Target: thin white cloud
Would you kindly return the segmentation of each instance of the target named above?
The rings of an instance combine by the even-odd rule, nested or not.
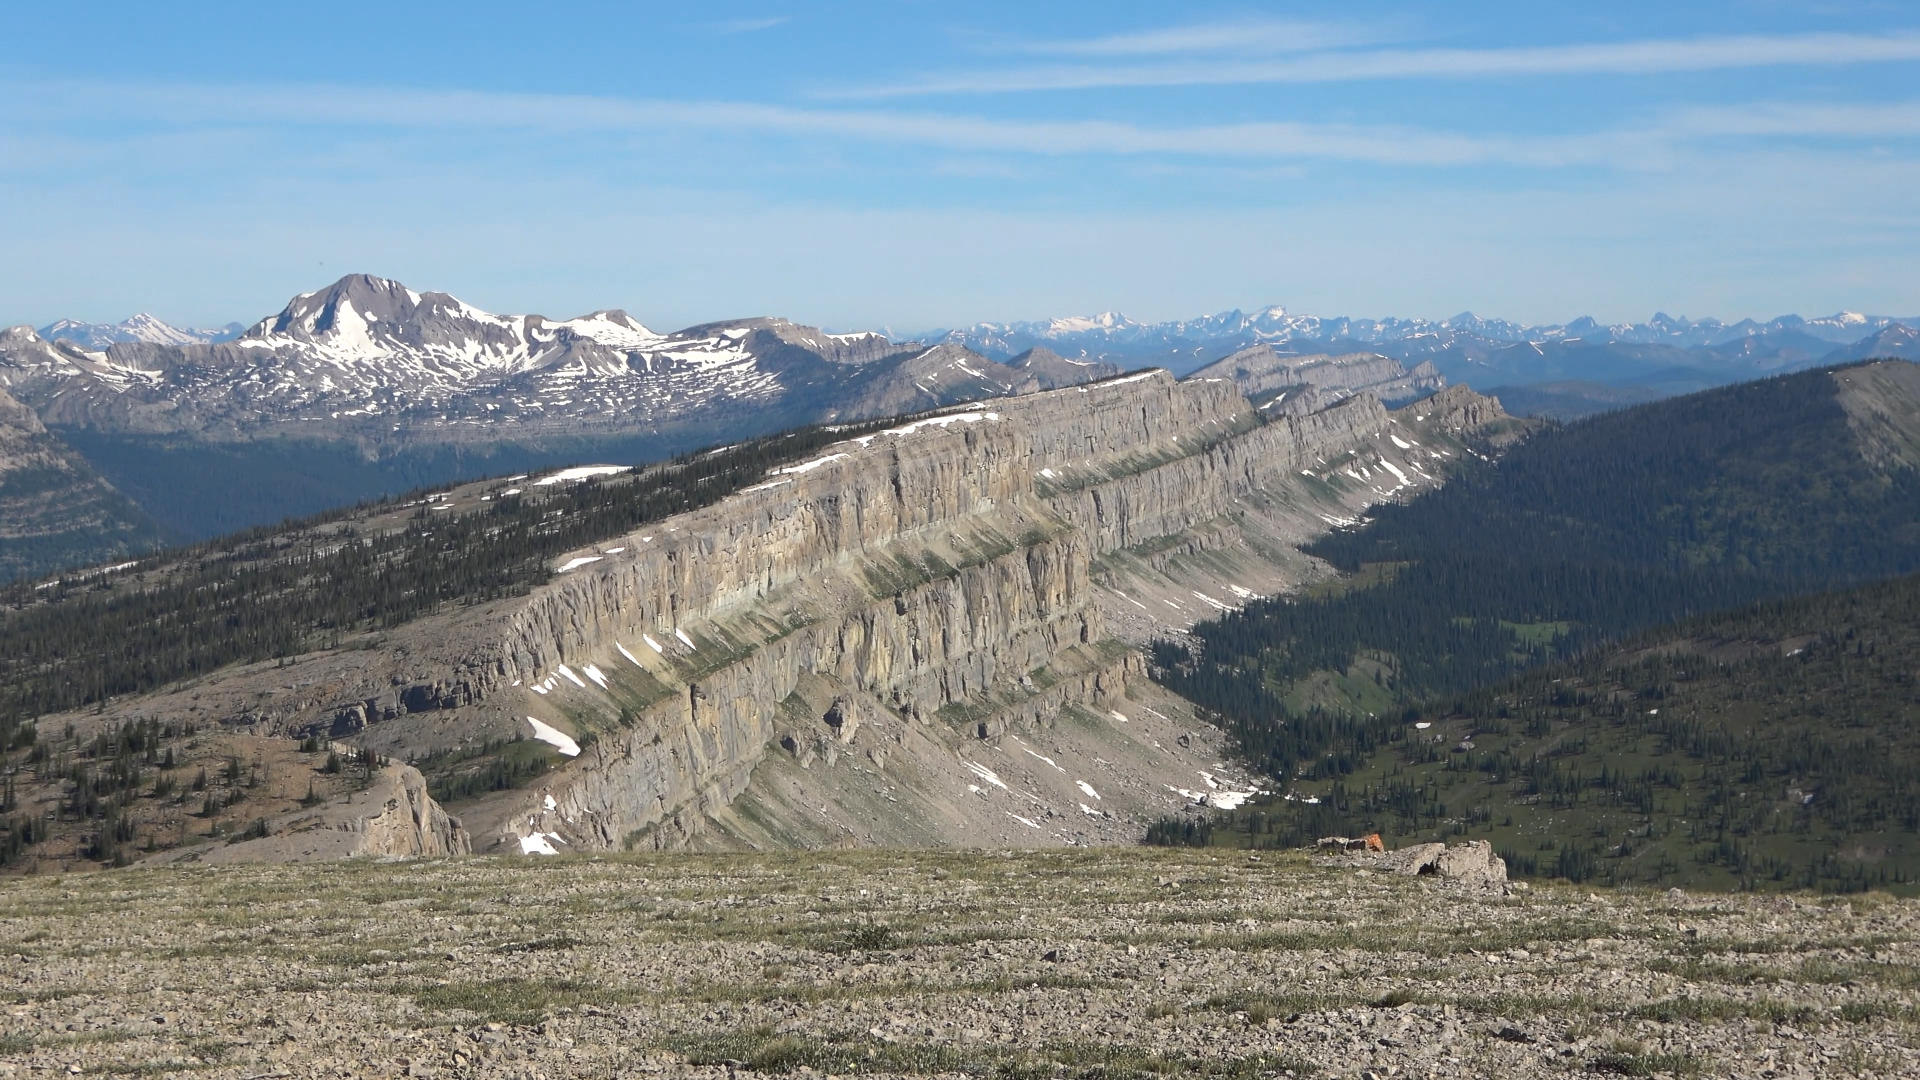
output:
[[[1405,127],[1276,121],[1211,125],[1153,126],[1110,120],[1010,120],[931,112],[865,109],[816,109],[734,102],[690,102],[581,96],[299,86],[237,90],[225,87],[124,87],[99,84],[39,84],[36,103],[63,102],[62,117],[112,115],[124,120],[141,115],[177,126],[294,125],[349,128],[361,133],[377,129],[475,129],[569,133],[644,133],[665,129],[836,138],[955,151],[1041,155],[1161,155],[1263,160],[1326,159],[1397,165],[1451,166],[1501,164],[1547,167],[1610,160],[1629,150],[1649,151],[1637,136],[1612,134],[1547,138],[1483,136]]]
[[[582,134],[648,136],[665,131],[842,140],[970,154],[1151,157],[1222,162],[1340,161],[1404,167],[1513,166],[1544,169],[1589,166],[1643,170],[1667,167],[1688,145],[1717,138],[1813,137],[1898,139],[1920,135],[1920,101],[1871,105],[1771,103],[1680,110],[1633,128],[1546,137],[1464,133],[1406,126],[1274,121],[1164,126],[1109,120],[1014,120],[913,110],[809,108],[734,102],[692,102],[581,96],[300,86],[240,89],[229,87],[132,87],[91,83],[41,83],[30,96],[0,84],[0,96],[36,103],[39,124],[56,144],[100,116],[151,122],[144,138],[168,129],[201,142],[196,133],[316,128],[350,130],[358,139],[378,130],[511,132],[558,136]]]
[[[1353,45],[1379,41],[1377,35],[1338,25],[1313,22],[1262,20],[1258,21],[1206,23],[1079,39],[1017,42],[1004,47],[1010,51],[1054,55],[1094,57],[1148,56],[1205,53],[1284,53]]]
[[[1739,106],[1697,107],[1678,111],[1660,126],[1662,130],[1676,135],[1703,137],[1804,137],[1850,139],[1894,139],[1920,137],[1920,101],[1865,104],[1845,104],[1757,103]]]
[[[1823,33],[1783,36],[1754,35],[1490,49],[1401,49],[1316,51],[1308,55],[1275,59],[1096,66],[1090,65],[1040,67],[930,76],[916,81],[827,92],[827,97],[862,98],[1155,86],[1341,82],[1410,79],[1470,79],[1532,76],[1641,75],[1777,66],[1823,66],[1920,60],[1920,32],[1902,30],[1879,34]]]

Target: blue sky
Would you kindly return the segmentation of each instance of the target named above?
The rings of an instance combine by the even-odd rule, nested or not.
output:
[[[1153,320],[1275,303],[1312,313],[1446,317],[1463,310],[1532,321],[1831,313],[1920,315],[1920,3],[1323,4],[874,2],[838,4],[62,4],[11,5],[0,82],[0,323],[117,319],[142,309],[183,325],[254,320],[347,271],[376,272],[496,310],[565,316],[617,306],[658,328],[770,312],[830,326],[908,329],[1109,310]]]

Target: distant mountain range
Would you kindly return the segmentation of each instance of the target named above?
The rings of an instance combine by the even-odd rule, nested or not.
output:
[[[59,340],[69,341],[87,348],[102,349],[117,343],[140,342],[161,345],[207,344],[231,340],[245,331],[246,327],[236,321],[218,329],[176,328],[150,314],[141,313],[115,324],[84,323],[64,318],[39,330],[40,336],[50,341]]]
[[[1566,418],[1779,372],[1874,356],[1920,358],[1920,320],[1850,314],[1727,324],[1657,315],[1645,324],[1536,326],[1464,314],[1448,320],[1321,318],[1272,307],[1148,325],[1114,313],[1030,323],[983,324],[901,340],[873,331],[834,333],[776,317],[737,318],[660,333],[617,309],[566,319],[489,313],[451,296],[368,275],[349,275],[248,326],[182,330],[144,313],[114,325],[62,322],[0,330],[0,388],[28,409],[47,432],[177,538],[203,537],[421,486],[583,460],[644,461],[785,428],[912,412],[1090,381],[1151,365],[1234,380],[1270,414],[1311,412],[1359,392],[1398,402],[1458,382],[1508,397],[1517,412]]]
[[[895,342],[876,332],[833,334],[778,318],[747,318],[658,333],[617,309],[566,320],[486,312],[445,293],[419,292],[391,279],[351,274],[234,333],[176,329],[146,315],[112,326],[63,323],[0,330],[0,388],[24,405],[53,439],[71,448],[178,537],[207,536],[427,484],[588,459],[638,462],[786,428],[897,414],[1087,382],[1119,373],[1117,367],[1030,350],[1004,364],[952,343]]]
[[[1464,313],[1447,320],[1324,318],[1271,306],[1249,314],[1236,310],[1189,320],[1142,324],[1113,311],[1093,316],[933,330],[923,337],[963,345],[992,358],[1043,346],[1067,357],[1102,360],[1128,366],[1153,363],[1185,375],[1240,350],[1265,345],[1284,355],[1379,353],[1413,366],[1428,360],[1449,380],[1486,388],[1575,380],[1644,390],[1647,397],[1664,396],[1817,365],[1878,356],[1920,358],[1920,319],[1842,313],[1814,320],[1788,315],[1767,322],[1676,319],[1661,312],[1645,323],[1607,325],[1585,317],[1563,325],[1531,325]]]
[[[89,411],[89,424],[145,429],[150,424],[258,424],[385,418],[387,430],[418,420],[545,427],[669,424],[733,407],[800,406],[787,419],[918,407],[1013,391],[1024,382],[1021,368],[987,370],[1032,355],[1041,366],[1024,371],[1045,386],[1105,371],[1159,365],[1185,376],[1233,354],[1263,345],[1279,356],[1384,354],[1412,368],[1428,361],[1445,380],[1485,388],[1597,383],[1613,390],[1588,397],[1559,388],[1556,400],[1602,408],[1625,392],[1648,399],[1785,371],[1878,356],[1920,358],[1920,318],[1842,313],[1810,320],[1793,314],[1765,321],[1690,320],[1657,313],[1645,323],[1602,324],[1588,316],[1551,326],[1461,314],[1447,320],[1324,318],[1275,306],[1172,321],[1141,323],[1116,312],[1013,323],[982,323],[893,339],[874,331],[838,335],[778,318],[749,318],[656,333],[618,310],[562,321],[477,310],[443,293],[418,293],[388,279],[355,275],[295,299],[280,314],[243,328],[178,329],[148,314],[113,325],[61,320],[35,332],[16,327],[0,362],[59,374],[63,386],[82,373],[114,385],[108,407],[97,394],[66,408]],[[926,353],[933,345],[964,349],[975,356],[940,376],[919,361],[916,373],[887,372],[869,367],[875,361]],[[24,357],[23,330],[56,351],[66,345],[67,359]],[[248,393],[210,392],[237,377],[250,384]],[[168,398],[142,419],[134,402]],[[91,364],[74,350],[110,354]]]

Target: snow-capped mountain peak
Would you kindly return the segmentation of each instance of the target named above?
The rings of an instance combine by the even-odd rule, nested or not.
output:
[[[178,345],[201,344],[232,339],[243,329],[238,323],[219,329],[177,328],[150,314],[141,313],[115,324],[98,324],[62,319],[38,330],[39,336],[48,341],[65,340],[89,349],[100,350],[116,343],[141,342],[160,345]]]
[[[1091,316],[1075,316],[1051,319],[1049,326],[1052,331],[1059,334],[1068,334],[1101,331],[1113,331],[1136,327],[1141,325],[1118,312],[1110,311]]]
[[[784,399],[783,373],[813,365],[795,384],[813,394],[836,379],[818,365],[862,365],[908,351],[876,333],[833,334],[780,319],[748,319],[659,334],[621,310],[602,310],[568,320],[491,313],[443,292],[419,292],[391,279],[358,273],[297,297],[226,344],[117,340],[94,352],[72,341],[46,342],[25,327],[0,344],[0,378],[31,387],[36,401],[92,418],[104,412],[140,414],[132,423],[257,429],[263,426],[343,422],[399,430],[407,424],[654,425],[698,414],[758,408]]]

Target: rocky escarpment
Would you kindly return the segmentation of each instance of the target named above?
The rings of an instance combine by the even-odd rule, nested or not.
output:
[[[165,536],[161,527],[101,477],[85,460],[42,425],[34,412],[0,388],[0,583],[19,578],[30,578],[64,568],[115,561],[159,545]]]
[[[1258,786],[1218,766],[1229,753],[1189,706],[1141,678],[1140,642],[1326,574],[1296,546],[1380,502],[1440,482],[1476,404],[1463,390],[1448,409],[1388,411],[1366,394],[1305,417],[1262,417],[1232,383],[1145,374],[937,413],[824,447],[809,460],[790,460],[726,499],[556,559],[557,576],[531,592],[434,615],[345,648],[239,668],[113,709],[160,723],[218,723],[259,736],[330,736],[421,767],[450,799],[479,851],[758,845],[1131,842],[1157,817],[1197,802],[1230,807]],[[496,481],[445,499],[483,513]]]
[[[1262,422],[1233,385],[1147,374],[929,418],[834,447],[708,509],[657,525],[585,557],[597,560],[538,591],[493,625],[446,693],[458,701],[513,701],[527,718],[587,740],[565,775],[491,819],[496,843],[533,834],[576,845],[680,844],[747,788],[770,747],[823,739],[832,709],[863,715],[866,745],[928,743],[918,757],[954,751],[954,740],[994,740],[1047,730],[1080,707],[1114,715],[1139,660],[1108,626],[1109,599],[1094,579],[1104,557],[1232,517],[1246,500],[1282,489],[1326,511],[1350,510],[1393,490],[1300,480],[1333,457],[1353,454],[1399,422],[1368,395],[1310,416]],[[1412,453],[1396,474],[1423,468]]]

